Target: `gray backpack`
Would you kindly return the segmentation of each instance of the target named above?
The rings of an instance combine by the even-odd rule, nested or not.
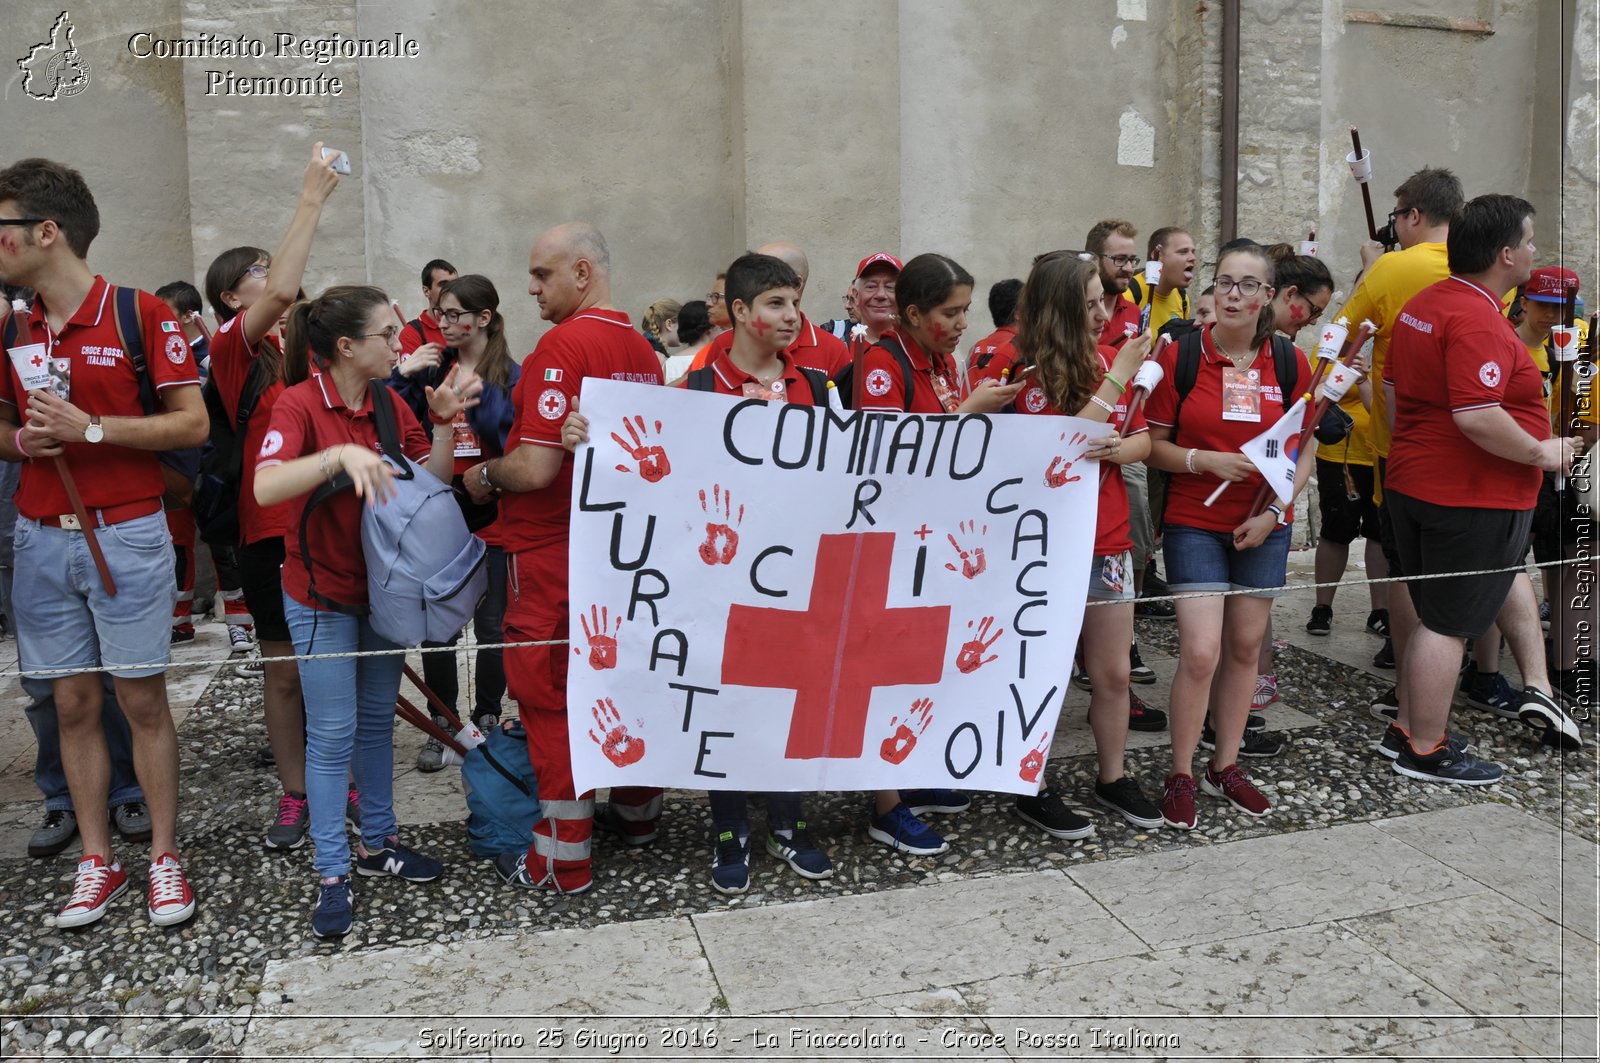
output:
[[[425,641],[446,643],[470,621],[487,588],[484,542],[469,531],[450,486],[408,460],[401,449],[391,393],[385,381],[373,379],[369,386],[383,459],[396,469],[395,494],[386,504],[362,508],[361,536],[368,577],[368,606],[338,603],[317,591],[307,531],[311,512],[339,491],[351,488],[350,478],[342,473],[313,493],[301,517],[300,536],[312,600],[330,609],[350,615],[368,615],[375,633],[399,645],[413,647]]]

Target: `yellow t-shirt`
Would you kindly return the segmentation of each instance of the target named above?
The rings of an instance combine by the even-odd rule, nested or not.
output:
[[[1370,320],[1377,329],[1373,343],[1370,374],[1372,381],[1372,406],[1368,423],[1368,436],[1375,454],[1386,459],[1389,453],[1390,435],[1386,418],[1382,379],[1394,323],[1402,307],[1421,290],[1449,276],[1447,251],[1445,243],[1420,243],[1409,248],[1383,254],[1365,274],[1356,290],[1335,318],[1344,317],[1353,331],[1364,320]]]
[[[1164,295],[1157,294],[1154,290],[1146,286],[1143,277],[1135,278],[1122,296],[1142,309],[1149,309],[1148,329],[1153,335],[1169,320],[1174,318],[1187,319],[1192,317],[1192,309],[1186,288],[1175,288]]]

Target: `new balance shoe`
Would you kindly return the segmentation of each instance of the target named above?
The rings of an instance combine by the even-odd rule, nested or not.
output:
[[[309,827],[309,806],[306,796],[285,792],[280,796],[276,821],[268,828],[263,842],[267,849],[284,850],[297,849],[305,842]]]
[[[1133,642],[1130,647],[1130,681],[1139,684],[1154,684],[1157,680],[1156,672],[1142,661],[1137,643]]]
[[[1163,798],[1161,804],[1161,817],[1166,826],[1180,830],[1193,830],[1197,821],[1195,780],[1189,774],[1173,773],[1165,781]]]
[[[1367,618],[1365,625],[1365,630],[1370,633],[1388,639],[1391,634],[1389,615],[1389,609],[1373,609]]]
[[[27,852],[30,857],[43,858],[54,856],[65,850],[79,831],[76,816],[71,809],[47,809],[44,820],[30,837]]]
[[[1166,729],[1168,722],[1167,714],[1161,710],[1150,707],[1130,690],[1129,695],[1130,706],[1129,729],[1133,731],[1146,732],[1158,732]]]
[[[111,901],[125,892],[128,886],[127,875],[118,863],[106,864],[100,856],[88,855],[79,861],[72,893],[56,918],[56,926],[63,928],[81,927],[95,922],[102,918]]]
[[[133,801],[117,805],[112,811],[113,823],[119,834],[128,841],[138,843],[148,843],[152,837],[153,825],[146,805],[141,801]]]
[[[1452,751],[1447,745],[1428,754],[1417,754],[1407,741],[1392,764],[1393,770],[1400,775],[1423,781],[1472,786],[1492,785],[1503,779],[1504,769],[1498,765],[1463,752]]]
[[[792,830],[776,830],[768,834],[766,847],[769,854],[787,863],[798,874],[807,879],[820,880],[831,878],[834,867],[828,854],[811,840],[805,822],[800,820]]]
[[[747,829],[731,830],[719,832],[716,842],[712,872],[712,886],[720,893],[731,895],[743,894],[748,889],[749,879],[750,846]]]
[[[940,788],[903,790],[899,792],[900,800],[914,815],[934,814],[956,814],[966,811],[971,805],[970,797],[955,790]]]
[[[939,833],[918,818],[903,801],[888,812],[880,815],[875,814],[869,819],[868,835],[875,840],[893,849],[913,855],[924,856],[939,855],[949,850],[949,845]]]
[[[1263,710],[1273,704],[1281,702],[1276,675],[1257,675],[1256,685],[1252,694],[1251,707],[1253,711]]]
[[[320,881],[319,899],[313,911],[312,926],[314,935],[319,938],[342,937],[350,931],[353,925],[353,891],[348,874]]]
[[[426,773],[437,772],[445,766],[445,748],[441,740],[430,735],[417,755],[416,766],[419,771]],[[433,722],[442,729],[449,731],[449,722],[442,717],[434,715]]]
[[[1369,710],[1371,716],[1382,721],[1391,722],[1397,720],[1399,709],[1398,693],[1397,687],[1391,686],[1371,703]]]
[[[1469,662],[1459,684],[1460,697],[1471,707],[1486,711],[1503,718],[1518,718],[1521,699],[1501,672],[1484,673],[1479,671],[1475,662]]]
[[[1372,663],[1375,668],[1386,670],[1394,670],[1396,666],[1392,639],[1386,638],[1383,645],[1373,658]]]
[[[346,822],[349,827],[359,830],[362,824],[362,815],[360,805],[360,794],[353,786],[347,790],[347,801],[345,813]]]
[[[1047,789],[1035,796],[1018,796],[1015,803],[1015,809],[1020,818],[1055,837],[1065,839],[1081,839],[1094,835],[1095,829],[1091,822],[1069,809],[1055,792]]]
[[[1313,608],[1310,618],[1305,626],[1305,630],[1310,634],[1317,636],[1326,636],[1330,634],[1333,611],[1331,605],[1316,604]]]
[[[1223,798],[1239,810],[1253,817],[1260,817],[1270,811],[1270,804],[1264,794],[1254,786],[1249,777],[1236,763],[1218,771],[1213,764],[1208,766],[1200,781],[1200,787],[1210,795]]]
[[[231,650],[235,654],[245,654],[255,647],[255,643],[250,632],[240,625],[228,624],[227,629]]]
[[[638,822],[625,819],[616,807],[609,802],[596,804],[593,820],[595,828],[611,833],[631,847],[642,847],[650,844],[656,840],[659,834],[657,820]]]
[[[1378,752],[1387,759],[1396,760],[1410,737],[1396,724],[1390,723],[1386,728],[1378,747]],[[1458,754],[1467,750],[1471,744],[1464,735],[1446,733],[1446,745],[1451,752]]]
[[[1240,746],[1237,752],[1239,756],[1261,759],[1277,756],[1283,751],[1284,745],[1283,741],[1272,734],[1263,730],[1247,729],[1244,733]],[[1216,750],[1216,735],[1208,721],[1204,726],[1199,745],[1208,750]]]
[[[1533,687],[1527,687],[1521,693],[1518,715],[1524,724],[1539,732],[1564,749],[1581,749],[1583,744],[1578,725],[1552,697]]]
[[[1131,777],[1125,775],[1114,781],[1107,783],[1097,781],[1094,788],[1096,799],[1099,804],[1118,813],[1129,823],[1137,827],[1152,828],[1160,826],[1163,821],[1161,811],[1147,799],[1138,785]]]
[[[186,922],[195,913],[196,903],[191,888],[176,856],[166,852],[149,866],[149,899],[148,914],[153,925],[164,927]]]
[[[410,882],[419,883],[429,882],[437,879],[442,875],[443,867],[439,861],[413,851],[400,844],[397,835],[390,835],[385,840],[383,848],[369,852],[364,845],[359,845],[355,866],[357,873],[368,876],[391,875]]]

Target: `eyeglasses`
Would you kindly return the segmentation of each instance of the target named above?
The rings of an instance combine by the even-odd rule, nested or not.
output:
[[[1033,260],[1033,264],[1036,265],[1045,260],[1063,256],[1072,257],[1080,261],[1089,262],[1095,261],[1097,256],[1093,253],[1081,250],[1063,249],[1037,255]]]
[[[441,309],[438,314],[442,319],[452,324],[457,324],[464,318],[473,318],[480,312],[466,309],[448,310]]]
[[[41,223],[49,219],[41,218],[0,218],[0,225],[29,226]]]
[[[1238,280],[1225,277],[1217,277],[1214,282],[1216,295],[1220,297],[1236,290],[1246,298],[1253,297],[1269,285],[1257,278],[1249,277]]]
[[[1137,265],[1142,261],[1139,255],[1111,255],[1100,253],[1099,257],[1103,258],[1111,262],[1119,268],[1126,268]]]
[[[386,344],[391,345],[395,342],[400,330],[397,326],[390,326],[378,333],[366,334],[362,334],[355,338],[375,338],[380,337],[384,340]]]
[[[1319,307],[1302,293],[1297,293],[1301,299],[1305,302],[1308,313],[1307,323],[1313,323],[1319,320],[1325,308]]]
[[[705,301],[709,304],[715,304],[723,302],[725,297],[723,292],[706,292]]]
[[[229,287],[231,288],[235,286],[248,276],[257,279],[263,279],[267,277],[269,272],[269,266],[259,263],[255,263],[242,271]]]
[[[1403,207],[1405,208],[1398,208],[1388,213],[1388,226],[1392,229],[1397,219],[1398,218],[1409,214],[1418,208]]]

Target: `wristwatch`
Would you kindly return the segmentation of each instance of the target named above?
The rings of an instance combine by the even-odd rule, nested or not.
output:
[[[1276,516],[1278,525],[1281,526],[1287,523],[1284,510],[1275,504],[1270,503],[1266,507],[1267,511],[1271,512]]]
[[[90,415],[90,422],[84,430],[84,438],[87,443],[97,444],[103,441],[104,431],[99,415]]]
[[[486,488],[494,488],[495,486],[490,479],[488,469],[488,462],[484,462],[480,467],[480,485]]]

